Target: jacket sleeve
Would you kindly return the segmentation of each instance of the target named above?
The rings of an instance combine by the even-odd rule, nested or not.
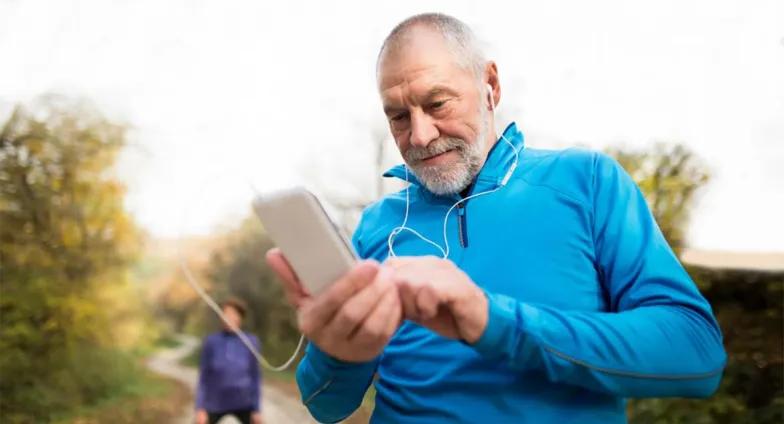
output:
[[[320,422],[331,423],[338,422],[346,418],[359,407],[372,380],[378,364],[378,358],[372,361],[363,363],[352,363],[341,361],[326,354],[313,344],[309,343],[304,356],[297,369],[296,378],[299,387],[303,402],[315,419]],[[357,230],[353,239],[355,249],[362,258],[362,253]]]
[[[252,385],[251,395],[253,400],[253,411],[261,411],[261,383],[262,383],[260,370],[258,361],[254,355],[250,354],[249,356],[250,364],[250,370]],[[250,337],[252,343],[258,352],[262,352],[259,340],[254,334]]]
[[[296,377],[301,394],[303,402],[315,419],[320,422],[331,423],[338,422],[346,418],[359,407],[372,380],[379,360],[363,363],[349,363],[332,358],[310,343],[306,349],[306,353],[297,370]]]
[[[209,378],[208,373],[208,368],[210,353],[210,339],[208,336],[203,343],[200,355],[199,368],[199,378],[197,384],[195,400],[195,410],[205,409],[206,384],[207,386]]]
[[[489,293],[489,320],[485,332],[473,347],[483,354],[507,362],[510,367],[522,371],[532,370],[543,372],[549,380],[625,397],[663,397],[668,396],[707,397],[718,387],[726,360],[721,333],[711,309],[677,259],[665,240],[636,184],[615,161],[599,154],[594,161],[593,188],[593,235],[597,270],[610,304],[608,312],[567,311],[524,302],[502,295]]]

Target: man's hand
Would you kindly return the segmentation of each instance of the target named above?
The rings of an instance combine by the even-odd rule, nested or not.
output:
[[[251,414],[251,423],[254,424],[262,424],[262,416],[260,412],[256,411]]]
[[[209,419],[207,411],[204,409],[198,409],[196,413],[196,424],[208,424]]]
[[[402,310],[397,287],[389,278],[391,270],[382,268],[377,262],[364,261],[357,264],[345,275],[317,296],[310,296],[304,289],[283,255],[278,249],[271,249],[266,256],[268,264],[284,282],[284,289],[289,302],[297,311],[299,329],[306,337],[323,351],[333,357],[348,362],[365,362],[373,359],[380,354],[400,324],[402,316]]]
[[[483,291],[461,270],[450,261],[432,257],[398,257],[388,259],[383,266],[393,269],[392,278],[398,287],[405,318],[416,322],[448,338],[461,339],[469,343],[475,343],[485,331],[488,319],[488,301]]]

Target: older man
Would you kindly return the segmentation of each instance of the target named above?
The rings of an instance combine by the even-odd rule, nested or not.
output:
[[[398,166],[384,174],[411,182],[405,190],[385,197],[366,209],[354,236],[354,246],[365,260],[318,297],[306,294],[278,250],[269,251],[267,261],[283,279],[289,299],[298,311],[300,328],[311,342],[296,374],[304,403],[318,421],[337,422],[355,411],[373,380],[377,391],[373,423],[465,422],[469,423],[544,422],[625,423],[625,401],[627,397],[708,396],[717,388],[725,362],[721,334],[710,308],[668,246],[636,185],[617,163],[602,154],[582,150],[548,151],[525,148],[522,135],[513,122],[499,137],[495,132],[494,109],[502,93],[496,64],[485,59],[472,32],[462,22],[441,14],[425,14],[406,19],[391,32],[382,46],[377,65],[378,86],[390,129],[407,166]]]

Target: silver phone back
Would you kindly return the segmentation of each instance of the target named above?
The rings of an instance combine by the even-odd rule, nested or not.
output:
[[[296,273],[304,287],[313,295],[318,294],[350,270],[357,258],[352,247],[335,224],[331,220],[315,196],[304,188],[299,187],[259,196],[253,201],[254,210],[262,222],[264,229],[281,250]]]

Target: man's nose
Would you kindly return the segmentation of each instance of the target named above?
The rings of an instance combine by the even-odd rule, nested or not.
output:
[[[434,140],[438,138],[440,134],[431,117],[419,110],[417,113],[412,113],[411,118],[411,122],[410,145],[418,147],[424,147],[431,143]]]

